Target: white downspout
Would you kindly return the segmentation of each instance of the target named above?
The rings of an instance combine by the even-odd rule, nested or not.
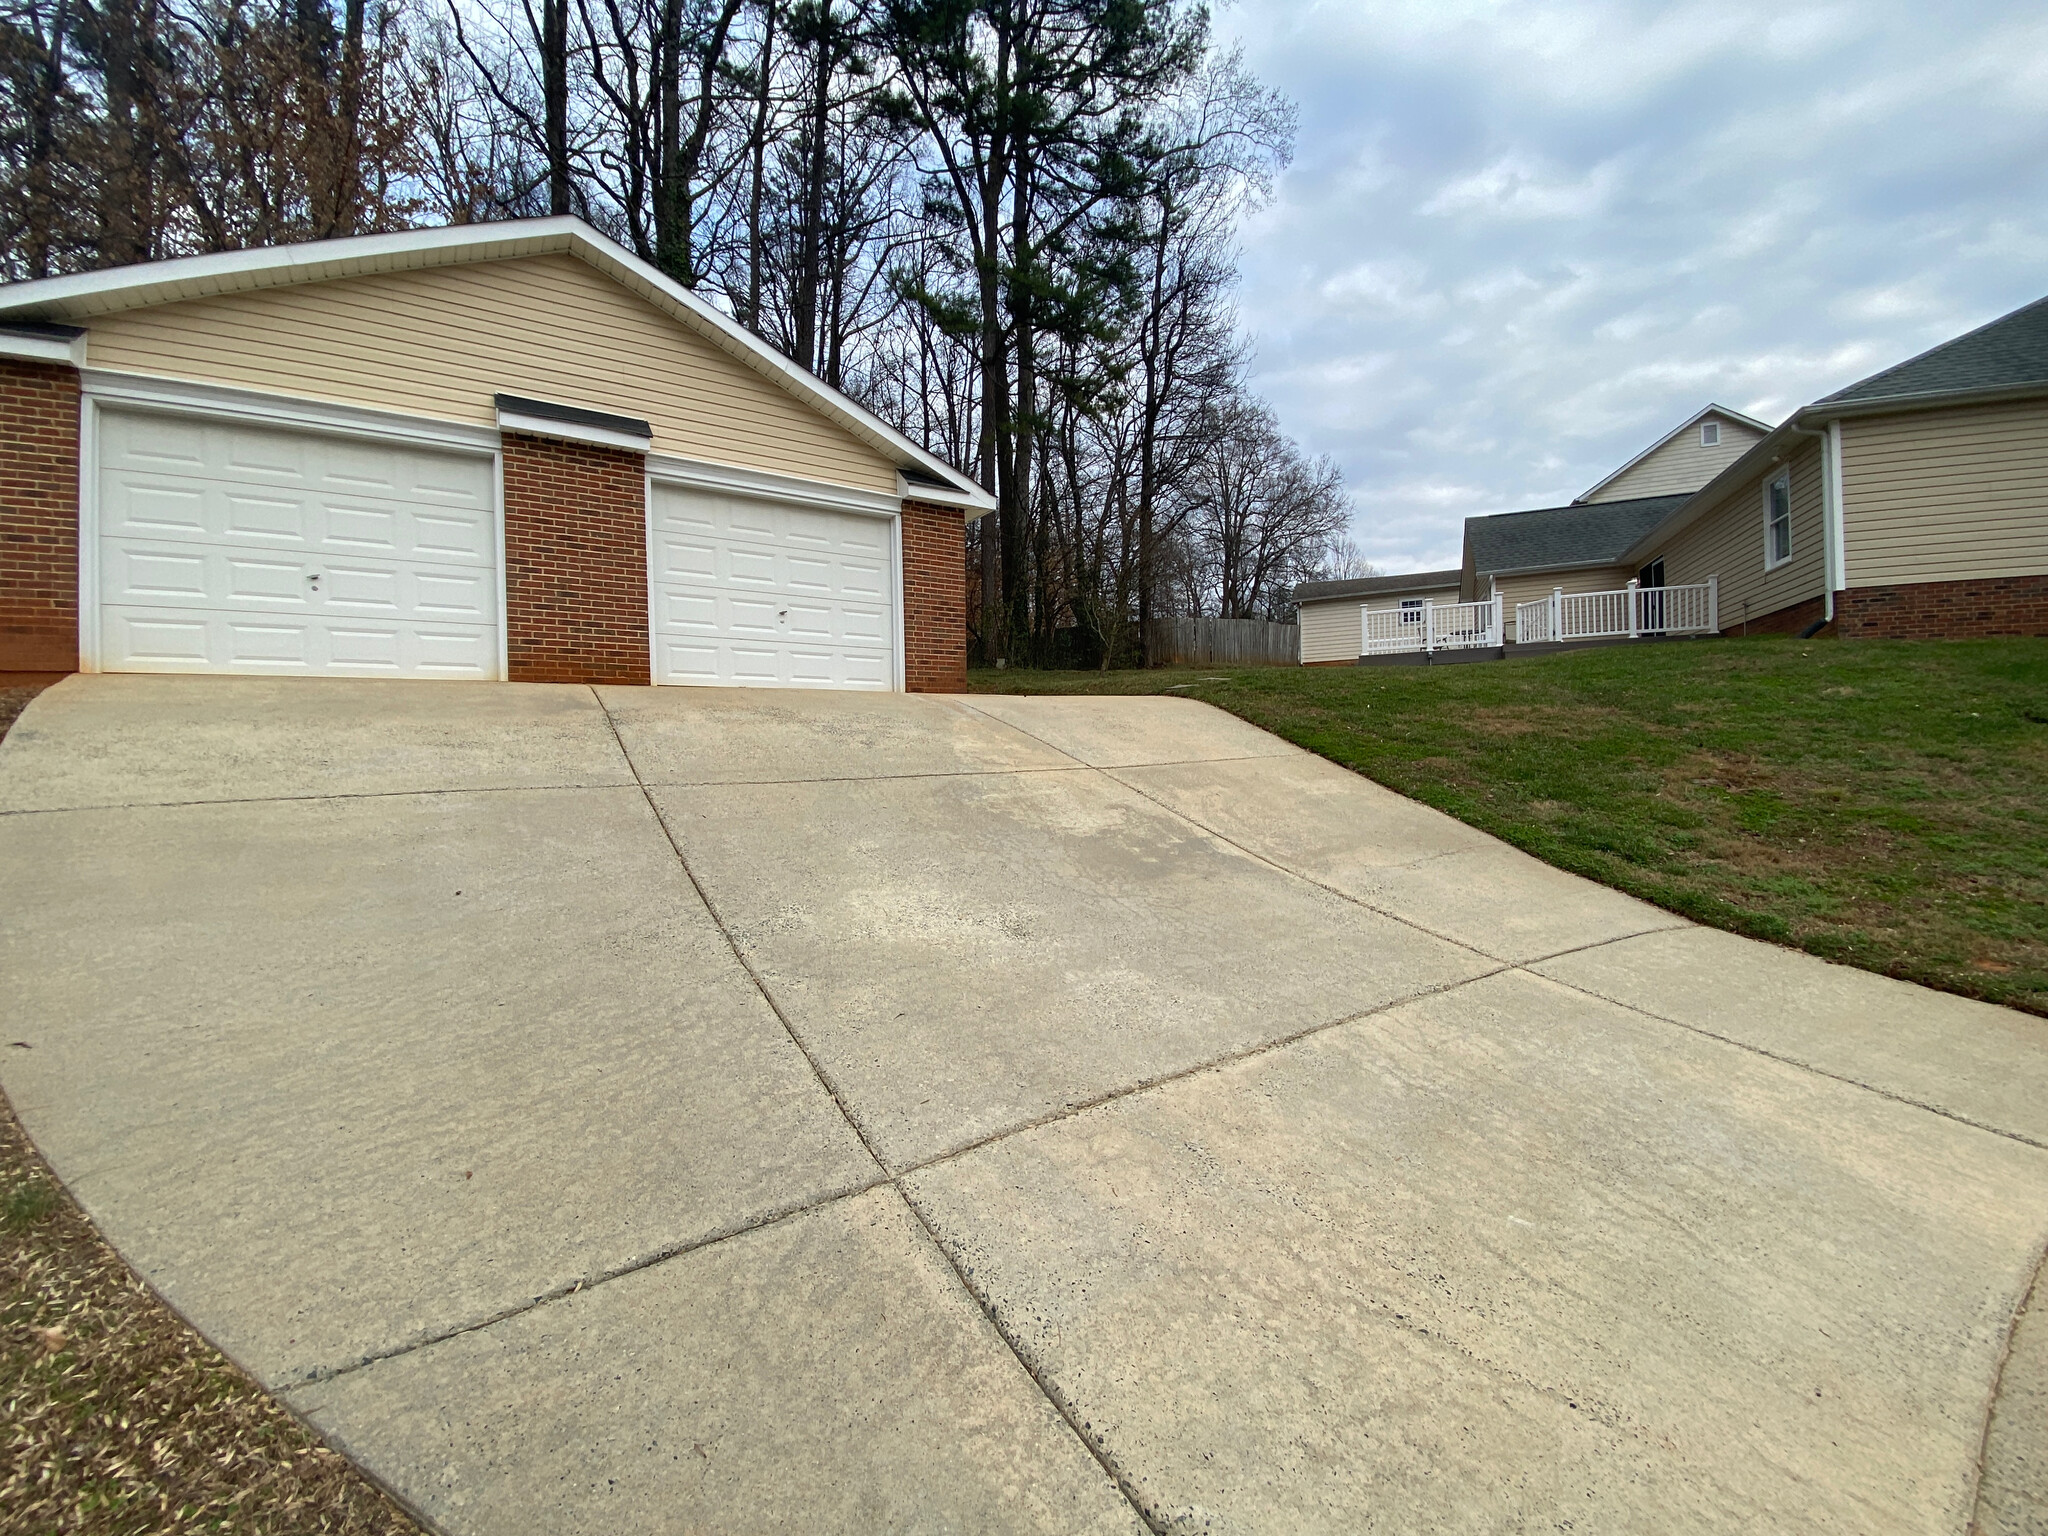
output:
[[[1823,462],[1824,583],[1824,621],[1833,621],[1835,614],[1835,593],[1845,588],[1842,437],[1840,420],[1831,420],[1825,425]]]

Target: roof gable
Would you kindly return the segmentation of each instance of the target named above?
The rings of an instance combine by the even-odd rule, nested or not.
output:
[[[782,393],[817,413],[901,470],[915,470],[945,489],[919,487],[920,496],[974,509],[993,507],[994,499],[965,474],[932,455],[849,398],[816,379],[691,292],[575,218],[561,217],[410,231],[193,257],[0,286],[0,319],[81,322],[134,310],[314,283],[529,257],[572,256],[667,315]]]
[[[1697,490],[1771,430],[1767,424],[1727,407],[1710,403],[1577,498],[1577,502],[1621,501]],[[1699,428],[1710,421],[1720,426],[1717,444],[1703,445]]]

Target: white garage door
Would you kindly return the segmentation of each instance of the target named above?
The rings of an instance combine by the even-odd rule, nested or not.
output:
[[[104,409],[98,414],[99,664],[105,670],[476,678],[497,677],[499,602],[491,458],[373,439],[247,425],[221,418]]]
[[[652,598],[655,610],[657,683],[873,689],[895,686],[892,524],[889,519],[678,486],[656,485],[653,492]]]

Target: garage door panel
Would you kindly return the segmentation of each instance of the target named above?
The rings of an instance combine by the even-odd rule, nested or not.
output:
[[[111,467],[137,467],[160,471],[185,472],[203,470],[206,466],[206,428],[190,418],[151,414],[111,414],[100,417],[101,462]]]
[[[792,687],[892,688],[895,669],[891,526],[883,519],[788,503],[657,485],[654,491],[653,572],[657,678],[663,682]]]
[[[497,676],[498,586],[493,478],[488,458],[416,447],[106,409],[101,415],[101,665],[110,669],[483,677]],[[434,504],[420,504],[418,487],[433,487]]]
[[[188,617],[153,611],[111,607],[103,610],[104,667],[116,671],[243,673],[283,675],[313,673],[354,676],[440,676],[483,680],[497,675],[496,631],[490,626],[361,623],[282,615],[234,615],[195,609]]]
[[[199,486],[125,481],[103,485],[102,509],[109,531],[204,533],[207,529],[205,492]]]
[[[216,590],[205,590],[206,584],[202,576],[202,593],[198,600],[203,604],[221,603],[304,606],[308,572],[304,562],[263,561],[240,555],[216,556],[212,564],[226,575],[224,580],[215,584]],[[203,573],[209,562],[201,557],[199,564]],[[131,588],[122,592],[123,597],[133,595]]]
[[[466,515],[450,510],[425,511],[394,504],[340,503],[307,495],[262,494],[244,488],[196,478],[182,483],[150,477],[110,474],[102,479],[101,508],[104,533],[188,537],[225,545],[259,545],[387,554],[394,558],[496,566],[495,523],[488,513]]]

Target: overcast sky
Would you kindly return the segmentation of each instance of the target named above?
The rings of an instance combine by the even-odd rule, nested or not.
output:
[[[1565,503],[1711,400],[1776,423],[1797,406],[2048,292],[2048,7],[2037,3],[1633,4],[1602,0],[1487,5],[1438,0],[1399,4],[1240,0],[1217,14],[1218,31],[1241,38],[1257,75],[1301,107],[1295,162],[1246,233],[1242,309],[1258,349],[1254,379],[1304,446],[1341,462],[1356,504],[1355,537],[1368,558],[1391,572],[1456,565],[1464,516]]]

